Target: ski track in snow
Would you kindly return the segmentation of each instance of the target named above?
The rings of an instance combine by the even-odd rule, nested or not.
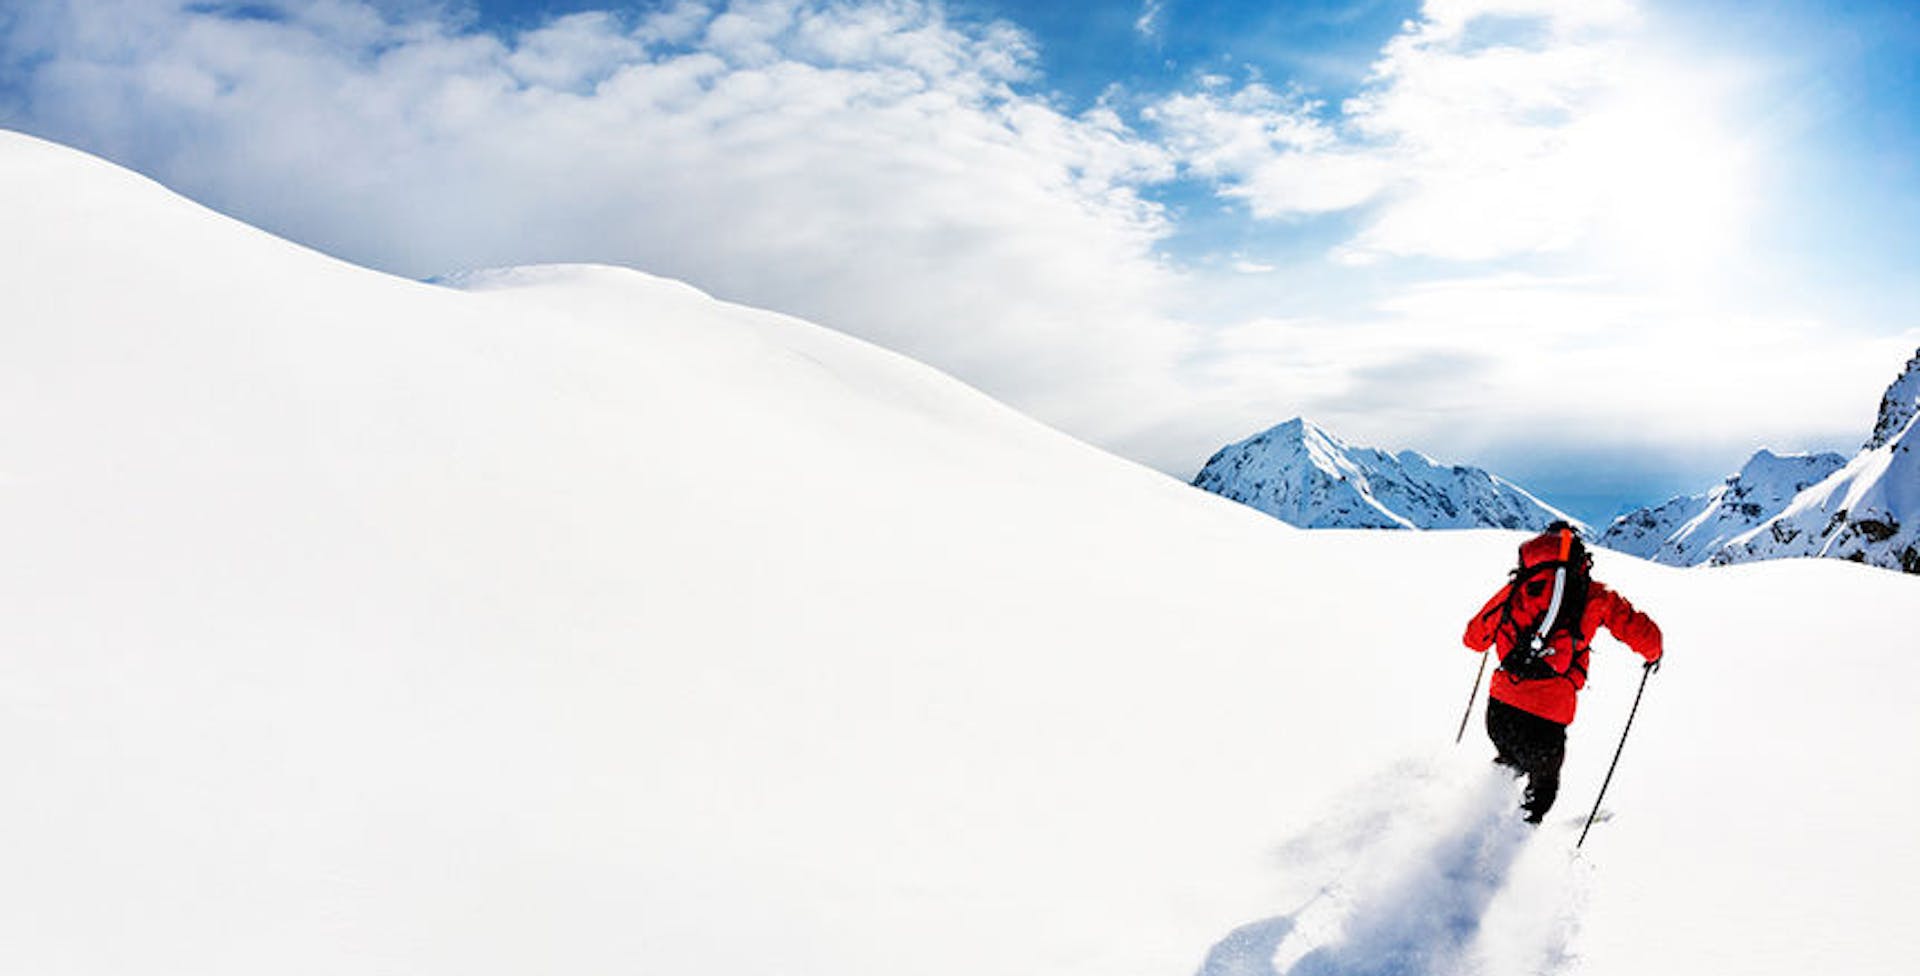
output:
[[[1279,867],[1291,883],[1314,889],[1296,911],[1240,926],[1213,947],[1196,976],[1496,976],[1563,972],[1572,964],[1576,922],[1587,888],[1586,865],[1569,853],[1585,816],[1571,818],[1560,808],[1542,829],[1520,822],[1518,783],[1507,773],[1466,752],[1401,764],[1355,791],[1332,814],[1285,843],[1278,852]]]

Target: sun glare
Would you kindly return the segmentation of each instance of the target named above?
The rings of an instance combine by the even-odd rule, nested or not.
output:
[[[1731,131],[1730,113],[1723,101],[1692,78],[1653,68],[1636,68],[1631,84],[1623,84],[1610,104],[1583,125],[1569,156],[1593,192],[1595,243],[1605,256],[1637,269],[1688,276],[1711,274],[1737,261],[1754,201],[1749,154]]]

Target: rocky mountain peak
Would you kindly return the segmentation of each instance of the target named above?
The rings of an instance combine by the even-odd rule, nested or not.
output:
[[[1907,363],[1901,375],[1889,386],[1882,398],[1874,430],[1862,450],[1874,450],[1884,446],[1899,435],[1920,411],[1920,350]]]

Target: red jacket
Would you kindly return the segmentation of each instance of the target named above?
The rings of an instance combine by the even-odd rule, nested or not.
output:
[[[1661,631],[1655,622],[1605,585],[1592,580],[1576,637],[1561,631],[1549,644],[1557,652],[1548,660],[1563,674],[1556,678],[1522,681],[1503,670],[1496,670],[1490,691],[1492,698],[1563,725],[1571,723],[1575,715],[1578,691],[1586,682],[1589,643],[1601,625],[1649,662],[1658,660],[1663,652]],[[1481,653],[1492,645],[1503,658],[1517,640],[1516,627],[1503,612],[1511,586],[1504,586],[1468,624],[1463,639],[1467,647]]]

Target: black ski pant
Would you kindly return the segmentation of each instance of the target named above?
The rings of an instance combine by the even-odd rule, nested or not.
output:
[[[1487,732],[1498,752],[1496,761],[1528,777],[1523,808],[1529,822],[1539,823],[1554,803],[1558,792],[1561,767],[1565,756],[1566,726],[1535,715],[1497,700],[1489,699],[1486,714]]]

